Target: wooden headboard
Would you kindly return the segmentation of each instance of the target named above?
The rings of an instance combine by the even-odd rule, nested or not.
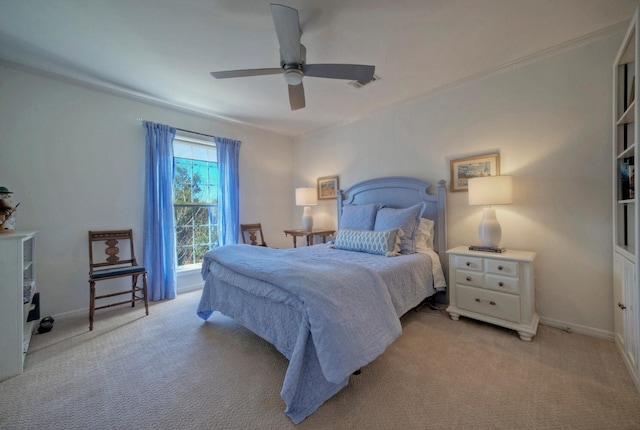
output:
[[[448,263],[446,251],[446,181],[440,180],[436,189],[436,193],[432,195],[426,191],[433,186],[429,183],[415,178],[394,176],[396,177],[385,177],[372,179],[357,183],[345,190],[340,190],[338,194],[338,226],[340,222],[343,205],[356,204],[383,203],[386,207],[397,208],[406,208],[423,201],[427,206],[422,216],[435,221],[434,232],[434,249],[440,257],[444,273],[448,274]]]

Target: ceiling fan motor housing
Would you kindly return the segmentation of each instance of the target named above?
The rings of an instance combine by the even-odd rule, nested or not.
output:
[[[283,58],[282,53],[281,51],[280,53],[280,66],[284,69],[295,67],[301,69],[302,67],[306,62],[306,49],[304,45],[300,44],[300,63],[298,64],[293,63],[289,64],[287,64]]]
[[[297,85],[301,84],[304,74],[302,69],[304,64],[306,60],[306,49],[304,45],[300,44],[300,64],[286,64],[281,53],[280,58],[280,64],[284,71],[284,78],[288,85]]]

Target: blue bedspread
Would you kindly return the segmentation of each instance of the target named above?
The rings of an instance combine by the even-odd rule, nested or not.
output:
[[[300,422],[346,385],[351,374],[377,357],[401,334],[401,326],[386,285],[378,274],[362,266],[315,257],[307,254],[246,245],[229,245],[209,251],[205,256],[202,273],[206,281],[197,315],[206,320],[215,309],[235,318],[269,341],[290,360],[281,393],[286,405],[285,413],[296,423]],[[242,290],[242,300],[250,301],[259,296],[275,304],[268,309],[234,309],[226,290],[233,288]],[[276,321],[282,317],[283,330],[263,321]],[[265,312],[264,318],[253,318],[252,312]]]

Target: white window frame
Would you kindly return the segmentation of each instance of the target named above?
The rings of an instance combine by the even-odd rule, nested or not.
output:
[[[176,134],[173,144],[174,146],[174,158],[183,158],[193,160],[198,160],[210,162],[217,162],[216,147],[215,142],[180,134]],[[176,267],[177,272],[181,273],[195,271],[199,271],[201,267],[201,263],[195,263]],[[192,154],[188,157],[184,152],[184,146],[189,146],[192,148],[206,149],[207,156],[203,157],[201,152],[200,156]],[[177,231],[178,225],[173,233],[176,238],[176,249],[173,251],[176,252],[176,264],[178,264],[178,248]],[[208,204],[198,205],[196,203],[195,206],[211,206]],[[173,205],[175,209],[176,204],[174,200]],[[182,206],[185,204],[177,204]]]

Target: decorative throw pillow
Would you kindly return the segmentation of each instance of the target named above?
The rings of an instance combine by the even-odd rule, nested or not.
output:
[[[420,203],[408,208],[399,209],[389,208],[383,208],[379,210],[376,216],[374,226],[374,231],[387,230],[395,228],[399,228],[405,233],[401,239],[401,254],[411,254],[416,252],[415,239],[418,229],[420,218],[425,209],[424,203]]]
[[[382,231],[350,230],[339,230],[334,241],[333,247],[337,249],[347,250],[387,256],[388,257],[400,255],[400,242],[403,232],[398,229],[391,229]]]
[[[339,229],[364,230],[373,230],[376,216],[379,209],[383,207],[383,205],[378,203],[373,204],[355,205],[346,205],[342,207]]]
[[[416,251],[419,252],[423,251],[427,249],[433,249],[434,227],[434,221],[429,219],[424,218],[420,218],[419,226],[418,231],[416,235]]]

